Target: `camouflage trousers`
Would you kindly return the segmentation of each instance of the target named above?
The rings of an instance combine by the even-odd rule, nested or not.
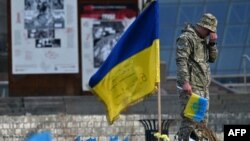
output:
[[[179,99],[181,115],[181,125],[180,125],[178,133],[177,132],[178,137],[178,141],[189,141],[189,139],[190,137],[196,140],[197,141],[203,141],[208,139],[203,135],[201,130],[204,129],[200,127],[206,127],[208,122],[208,118],[209,100],[209,94],[208,89],[204,90],[205,89],[196,89],[192,88],[193,92],[203,97],[208,99],[208,104],[206,114],[204,120],[200,122],[195,122],[192,120],[184,116],[184,110],[187,103],[189,99],[190,95],[180,90],[177,91],[179,95]]]

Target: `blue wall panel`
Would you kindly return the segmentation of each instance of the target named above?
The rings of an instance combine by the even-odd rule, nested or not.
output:
[[[218,20],[218,26],[217,30],[218,36],[218,43],[219,55],[217,61],[211,65],[212,75],[238,74],[242,74],[242,58],[243,54],[247,54],[250,56],[250,0],[184,0],[169,1],[161,0],[160,3],[160,19],[161,23],[160,26],[161,30],[160,34],[161,44],[161,59],[167,63],[168,74],[166,75],[174,76],[176,75],[175,54],[175,48],[176,50],[175,42],[176,38],[180,35],[181,29],[183,29],[184,23],[190,22],[195,25],[200,18],[204,12],[210,12],[216,16]],[[247,71],[250,72],[250,62]]]
[[[240,25],[230,26],[231,25],[227,26],[225,30],[225,34],[224,38],[223,45],[229,46],[236,45],[241,45],[241,46],[245,44],[246,44],[246,42],[248,34],[248,30],[249,26],[247,25]]]

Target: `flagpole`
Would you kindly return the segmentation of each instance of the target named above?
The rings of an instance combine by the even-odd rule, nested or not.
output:
[[[161,116],[161,88],[160,81],[159,79],[158,85],[158,89],[157,93],[158,92],[157,96],[158,98],[157,97],[158,101],[157,99],[158,107],[158,134],[159,132],[161,136],[161,127],[162,129],[161,124],[161,119],[162,121]],[[157,51],[156,56],[158,56],[158,64],[159,62],[158,66],[159,68],[158,68],[159,70],[158,71],[160,76],[160,57],[159,50],[158,48],[158,53]],[[147,0],[146,3],[147,4],[149,5],[150,3],[154,1],[155,0]],[[160,138],[158,138],[158,141],[160,141]],[[144,8],[148,6],[146,4],[146,6]],[[160,77],[159,78],[160,80]]]
[[[162,129],[161,124],[161,86],[159,81],[158,86],[158,93],[157,98],[158,96],[158,103],[157,101],[158,105],[158,131],[160,134],[161,136],[161,127]],[[160,141],[160,138],[158,138],[158,141]]]

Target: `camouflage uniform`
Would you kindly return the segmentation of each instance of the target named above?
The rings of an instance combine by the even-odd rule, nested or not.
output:
[[[209,93],[208,88],[210,84],[210,68],[209,63],[214,62],[216,59],[218,51],[215,44],[208,43],[208,39],[202,39],[191,25],[187,25],[179,37],[176,42],[177,47],[176,52],[177,76],[177,85],[181,87],[183,86],[184,82],[188,82],[192,87],[192,91],[197,94],[208,99],[209,99]],[[181,108],[181,115],[182,119],[180,128],[178,133],[178,137],[180,141],[188,141],[191,133],[197,135],[195,136],[202,137],[201,132],[198,131],[197,125],[202,125],[206,126],[207,122],[207,113],[205,117],[205,120],[199,123],[195,122],[190,119],[186,118],[183,113],[184,109],[189,98],[189,95],[179,89],[177,91],[179,95],[180,102]],[[216,32],[217,21],[215,17],[211,17],[215,19],[212,23],[210,18],[205,16],[213,16],[210,14],[204,14],[200,21],[197,25],[207,28],[212,31]],[[215,25],[206,25],[210,23]]]

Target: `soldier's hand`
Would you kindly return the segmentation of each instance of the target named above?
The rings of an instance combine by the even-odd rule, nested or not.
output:
[[[190,96],[192,93],[192,89],[191,85],[187,82],[185,82],[182,88],[184,92],[188,93]]]
[[[218,36],[216,32],[210,32],[209,41],[210,42],[215,43],[218,37]]]

